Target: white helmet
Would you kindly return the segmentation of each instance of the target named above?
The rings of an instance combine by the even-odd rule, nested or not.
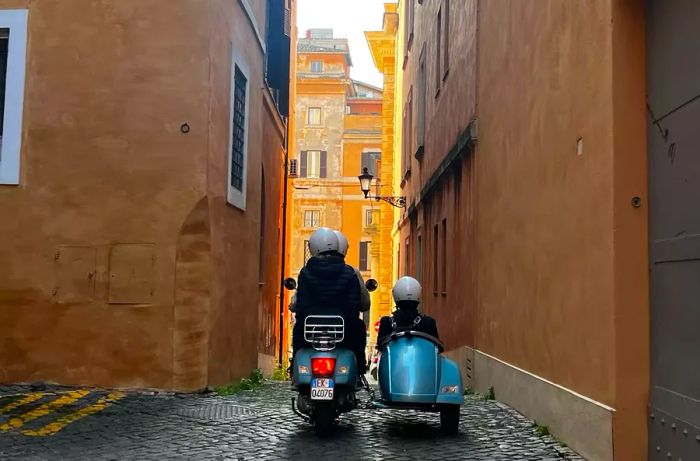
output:
[[[311,236],[309,242],[309,248],[312,256],[318,256],[324,253],[333,251],[336,252],[339,250],[339,240],[335,233],[331,229],[323,227],[316,230]]]
[[[349,244],[347,239],[342,232],[335,230],[334,232],[338,238],[339,244],[338,252],[344,257],[347,255]]]
[[[406,276],[399,279],[394,286],[392,293],[395,302],[397,303],[401,301],[410,301],[421,302],[421,291],[422,291],[420,283],[416,279]]]

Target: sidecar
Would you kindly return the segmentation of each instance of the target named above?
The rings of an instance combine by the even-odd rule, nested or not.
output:
[[[458,432],[460,413],[460,406],[464,404],[464,391],[459,367],[455,362],[442,356],[444,347],[438,339],[421,332],[409,331],[399,331],[379,340],[379,348],[381,355],[379,361],[378,376],[381,398],[373,402],[377,408],[414,409],[440,413],[442,431],[453,434]]]

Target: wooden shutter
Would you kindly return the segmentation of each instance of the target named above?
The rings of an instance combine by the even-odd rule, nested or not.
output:
[[[299,176],[304,178],[307,177],[307,151],[301,151],[300,158],[299,173],[300,171]]]
[[[359,268],[361,271],[365,271],[369,270],[368,263],[368,242],[360,242],[360,255]]]
[[[327,176],[327,151],[321,151],[320,154],[320,178],[326,178]]]

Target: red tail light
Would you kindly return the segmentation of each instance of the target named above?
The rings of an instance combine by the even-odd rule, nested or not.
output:
[[[335,368],[336,362],[336,358],[311,358],[311,364],[313,376],[320,377],[329,377],[333,376]]]

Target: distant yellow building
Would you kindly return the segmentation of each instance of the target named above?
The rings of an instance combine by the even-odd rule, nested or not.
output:
[[[348,264],[360,269],[365,277],[381,278],[383,274],[392,272],[391,260],[383,262],[373,246],[378,237],[379,204],[365,199],[360,189],[358,178],[365,166],[376,176],[382,157],[382,89],[350,79],[349,70],[352,64],[347,39],[334,38],[332,29],[311,29],[298,41],[296,68],[296,96],[292,159],[290,163],[291,190],[290,217],[290,274],[296,277],[309,256],[307,243],[314,230],[322,226],[341,230],[349,240]]]
[[[365,32],[366,38],[370,48],[375,65],[384,77],[381,124],[381,149],[382,155],[378,175],[381,180],[381,195],[400,195],[400,173],[396,170],[400,163],[395,161],[395,146],[401,138],[401,124],[396,122],[400,116],[395,109],[396,88],[401,88],[401,82],[397,82],[396,61],[396,50],[399,21],[395,3],[386,3],[382,31]],[[390,315],[393,305],[391,290],[398,273],[398,259],[401,255],[399,238],[395,225],[400,219],[400,210],[384,202],[376,202],[380,213],[375,221],[376,231],[374,250],[374,258],[381,269],[377,274],[379,289],[375,297],[371,314],[372,326],[381,316]],[[371,345],[376,341],[376,332],[371,328]]]

